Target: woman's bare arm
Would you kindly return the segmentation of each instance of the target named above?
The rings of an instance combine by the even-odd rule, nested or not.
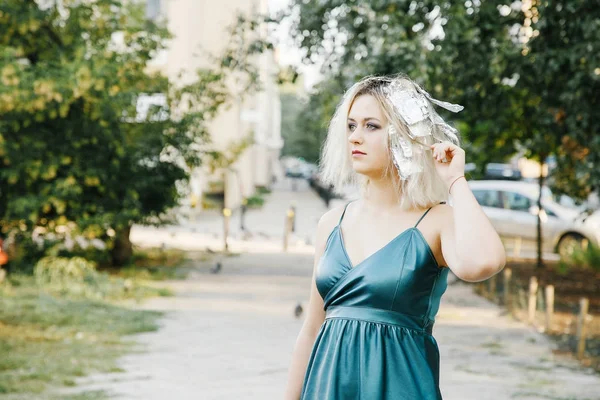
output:
[[[505,250],[500,238],[496,231],[471,191],[465,178],[460,178],[452,187],[453,207],[446,206],[441,232],[441,242],[443,256],[447,264],[456,276],[463,280],[473,282],[485,280],[502,270],[506,262]]]
[[[288,376],[288,381],[285,396],[285,400],[298,400],[300,397],[305,374],[307,366],[314,343],[325,317],[324,305],[323,300],[316,287],[315,280],[315,275],[319,261],[325,249],[327,239],[337,223],[342,211],[342,206],[329,211],[323,215],[319,221],[316,234],[315,247],[315,254],[309,301],[306,316],[296,342],[292,355],[291,363]]]
[[[484,280],[498,273],[504,266],[506,262],[505,250],[500,238],[470,189],[464,175],[465,167],[465,151],[456,145],[449,142],[442,142],[431,145],[432,155],[435,161],[434,165],[439,176],[445,183],[453,199],[453,207],[446,206],[440,207],[443,211],[440,236],[442,253],[444,264],[451,268],[454,274],[462,280],[474,282]]]

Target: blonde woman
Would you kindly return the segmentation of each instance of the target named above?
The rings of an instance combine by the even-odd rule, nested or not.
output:
[[[360,198],[326,213],[318,223],[314,272],[307,315],[294,348],[286,394],[286,399],[321,400],[430,400],[443,398],[439,387],[439,353],[432,329],[450,269],[458,278],[468,281],[484,280],[499,272],[505,264],[505,253],[501,241],[471,192],[464,176],[465,153],[459,146],[457,131],[446,123],[434,110],[435,105],[457,113],[463,107],[436,100],[405,75],[388,77],[368,77],[353,85],[344,96],[331,122],[322,157],[322,178],[339,190],[348,181],[362,187]],[[452,195],[452,207],[443,203]]]

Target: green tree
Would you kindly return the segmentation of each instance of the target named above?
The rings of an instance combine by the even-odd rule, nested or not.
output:
[[[460,128],[470,159],[483,171],[487,162],[504,159],[514,153],[514,144],[507,139],[512,125],[510,105],[507,94],[511,87],[503,83],[510,58],[519,51],[511,39],[507,28],[518,20],[513,14],[501,16],[496,5],[486,1],[477,8],[468,8],[462,3],[439,1],[414,2],[410,1],[385,1],[353,3],[332,0],[315,2],[296,1],[295,6],[298,10],[294,33],[306,52],[308,60],[325,59],[326,80],[339,82],[339,87],[346,88],[360,77],[367,75],[383,75],[404,72],[426,87],[434,97],[456,102],[465,105],[467,112],[449,116]]]
[[[579,198],[600,187],[600,175],[594,165],[600,158],[600,141],[597,134],[600,129],[600,121],[595,115],[600,103],[600,55],[600,27],[598,23],[600,16],[600,5],[595,1],[551,0],[543,2],[533,0],[529,8],[525,8],[521,34],[523,39],[522,58],[514,67],[519,77],[518,88],[523,92],[522,110],[526,123],[522,127],[524,134],[520,139],[530,155],[543,163],[549,155],[558,155],[558,171],[553,178],[555,188]],[[538,266],[542,266],[541,251],[541,222],[538,216]],[[544,177],[540,174],[539,181],[540,188],[544,183]],[[537,205],[541,208],[541,190]]]
[[[256,81],[257,72],[251,61],[251,54],[264,51],[263,41],[251,32],[257,26],[241,19],[232,32],[232,41],[221,58],[215,58],[215,68],[200,70],[194,83],[180,87],[157,73],[149,73],[149,63],[166,45],[169,34],[164,27],[146,19],[143,5],[137,2],[113,0],[49,2],[45,8],[32,0],[7,0],[0,4],[0,160],[0,222],[2,231],[16,237],[17,242],[29,248],[20,254],[28,264],[49,249],[30,245],[32,233],[36,230],[56,239],[52,244],[60,244],[66,233],[104,241],[111,253],[110,262],[121,266],[131,255],[129,231],[133,223],[161,223],[166,221],[165,212],[179,201],[176,183],[187,180],[191,169],[200,164],[207,141],[206,123],[232,96],[225,83],[234,79],[242,82],[244,90],[249,90]],[[158,99],[143,113],[139,105],[150,95]]]
[[[479,166],[481,172],[489,161],[501,161],[522,147],[528,156],[543,162],[551,155],[557,155],[559,168],[552,179],[554,186],[571,195],[582,195],[599,188],[598,169],[594,167],[600,156],[598,121],[594,111],[598,106],[600,70],[598,59],[600,6],[594,1],[559,0],[497,3],[493,2],[473,2],[386,0],[367,2],[351,2],[336,0],[305,1],[297,0],[294,4],[297,19],[293,33],[304,50],[308,61],[325,60],[327,79],[341,79],[345,86],[364,75],[403,72],[424,85],[434,97],[465,105],[465,111],[451,116],[461,130],[469,158]],[[541,241],[538,249],[538,261],[541,266]],[[539,242],[541,238],[541,225],[538,220]]]
[[[286,146],[294,150],[294,155],[300,156],[311,162],[318,163],[320,156],[321,147],[326,137],[329,122],[342,95],[344,89],[339,79],[329,79],[321,82],[313,88],[313,92],[305,103],[295,118],[295,135],[291,137],[287,138]]]
[[[300,156],[304,157],[302,150],[295,145],[294,140],[301,135],[300,129],[297,125],[297,117],[304,105],[305,99],[293,91],[289,91],[280,93],[281,109],[281,132],[284,145],[281,152],[283,156]]]

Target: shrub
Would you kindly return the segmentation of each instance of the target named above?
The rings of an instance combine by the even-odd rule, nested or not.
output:
[[[71,258],[50,256],[41,259],[34,268],[34,275],[37,285],[49,292],[73,298],[82,298],[96,300],[131,298],[140,299],[144,297],[155,295],[170,295],[169,290],[151,288],[139,283],[134,279],[124,279],[117,277],[111,277],[108,273],[97,271],[94,263],[80,257]]]
[[[590,268],[600,272],[600,247],[596,246],[590,243],[586,248],[578,248],[574,249],[573,253],[567,258],[562,258],[560,264],[560,268],[564,271],[568,270],[569,267]]]

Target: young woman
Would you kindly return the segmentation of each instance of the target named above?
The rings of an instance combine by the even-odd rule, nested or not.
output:
[[[325,213],[318,223],[314,272],[308,310],[293,353],[286,396],[290,400],[433,400],[442,398],[439,386],[439,351],[432,330],[450,268],[458,278],[471,282],[484,280],[499,272],[505,264],[505,252],[500,239],[471,192],[464,176],[465,152],[460,148],[456,130],[444,122],[434,109],[434,104],[455,112],[462,110],[462,106],[436,100],[406,76],[367,77],[351,87],[342,100],[330,124],[322,159],[322,178],[338,189],[349,182],[361,186],[361,198]],[[452,195],[452,207],[443,203]]]

